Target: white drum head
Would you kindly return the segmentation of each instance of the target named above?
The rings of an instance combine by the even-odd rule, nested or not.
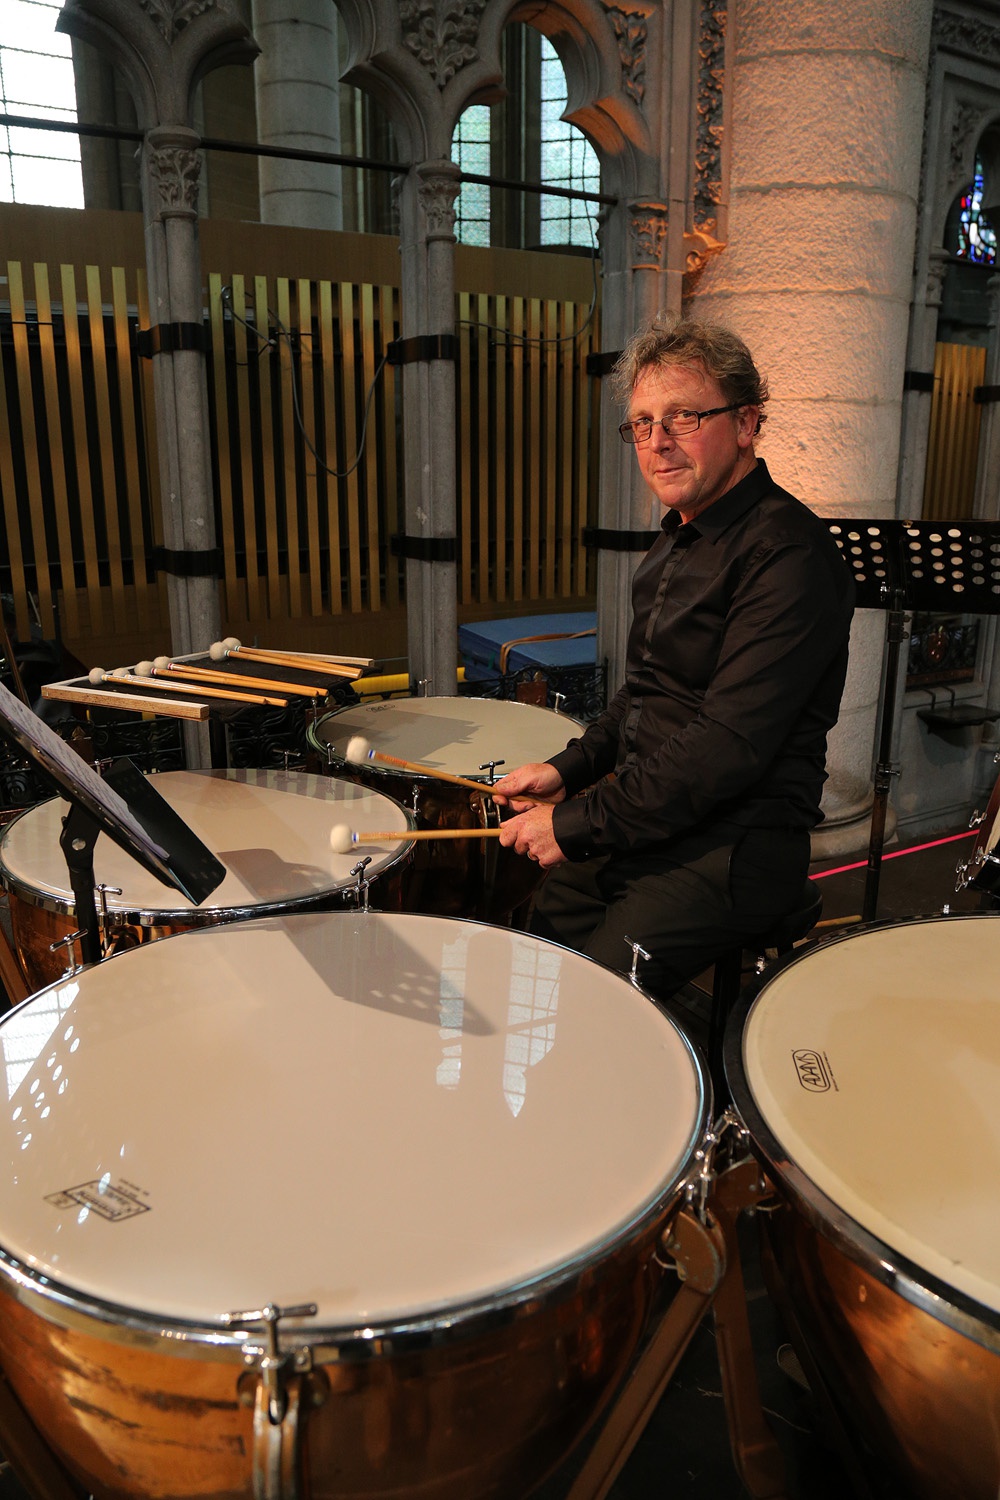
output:
[[[364,736],[374,750],[466,777],[484,777],[481,768],[492,760],[498,762],[497,778],[524,763],[548,760],[583,729],[575,720],[546,708],[502,700],[455,696],[391,700],[353,706],[336,711],[320,722],[318,733],[342,761],[351,737]]]
[[[121,888],[121,896],[107,896],[109,910],[208,913],[308,898],[352,884],[351,870],[362,853],[372,857],[366,873],[371,880],[398,858],[410,824],[407,814],[391,798],[322,776],[253,769],[198,772],[164,772],[151,778],[152,785],[226,867],[226,876],[218,888],[196,908],[183,894],[157,880],[108,837],[100,834],[94,849],[95,881]],[[67,803],[57,798],[29,810],[9,826],[0,844],[0,874],[4,882],[73,907],[74,899],[59,841]],[[330,851],[330,830],[339,823],[357,830],[391,833],[394,841],[338,855]]]
[[[39,993],[0,1021],[9,1102],[0,1120],[0,1167],[4,1183],[0,1249],[55,1285],[140,1312],[215,1325],[228,1311],[315,1301],[320,1312],[309,1326],[359,1329],[419,1318],[520,1290],[553,1272],[582,1263],[627,1231],[676,1186],[703,1131],[706,1106],[700,1069],[678,1028],[628,982],[577,954],[511,930],[432,917],[339,913],[275,918],[196,931],[136,949]]]
[[[895,1253],[983,1305],[1000,1312],[1000,1224],[996,1207],[1000,1177],[1000,917],[969,916],[902,923],[861,932],[803,955],[767,981],[750,1010],[743,1036],[743,1070],[754,1104],[783,1155],[842,1212]]]

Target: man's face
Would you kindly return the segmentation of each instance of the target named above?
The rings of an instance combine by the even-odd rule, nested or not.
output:
[[[635,447],[642,476],[663,506],[678,510],[687,523],[727,492],[754,467],[753,436],[759,413],[753,405],[705,418],[697,431],[676,437],[668,437],[659,423],[660,418],[724,407],[730,404],[719,385],[697,365],[650,367],[640,373],[629,404],[628,418],[648,417],[654,420],[651,438]]]

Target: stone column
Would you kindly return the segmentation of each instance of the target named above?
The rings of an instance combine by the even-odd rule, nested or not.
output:
[[[202,329],[201,277],[197,235],[197,202],[201,164],[198,135],[182,126],[148,130],[141,152],[142,184],[151,324],[154,330],[173,328]],[[153,374],[157,416],[164,541],[169,553],[206,555],[216,546],[207,400],[202,351],[195,345],[153,355]],[[213,575],[186,577],[167,569],[173,653],[180,654],[203,650],[219,636],[220,620],[217,583]]]
[[[988,401],[982,405],[977,475],[975,494],[975,515],[982,520],[996,521],[1000,515],[1000,402]],[[989,311],[989,338],[983,384],[987,387],[1000,388],[1000,274],[994,274],[987,282],[987,292]]]
[[[721,157],[726,11],[716,0],[687,0],[669,7],[633,2],[621,8],[604,1],[616,39],[625,93],[638,112],[628,150],[602,153],[604,190],[619,197],[602,226],[602,347],[609,357],[660,311],[680,312],[685,279],[695,255],[723,246],[714,239],[723,191]],[[623,414],[604,386],[600,411],[600,526],[606,541],[599,553],[597,585],[598,659],[607,661],[610,694],[623,680],[630,615],[631,579],[646,549],[639,540],[659,527],[663,511],[642,479],[634,453],[616,435]]]
[[[978,464],[975,497],[975,515],[981,519],[994,522],[1000,515],[1000,402],[986,402],[982,408]],[[1000,387],[1000,274],[990,276],[987,286],[989,309],[989,341],[983,385]],[[995,704],[1000,693],[1000,652],[996,644],[1000,632],[997,619],[981,620],[981,629],[988,642],[992,638],[992,647],[988,646],[981,658],[991,664],[986,703]],[[996,726],[986,726],[981,748],[990,759],[997,753],[1000,740]]]
[[[908,388],[904,390],[902,413],[898,489],[898,496],[901,519],[920,519],[922,509],[933,390],[937,327],[949,257],[942,248],[930,251],[927,275],[915,289],[907,357]]]
[[[335,153],[341,152],[338,26],[338,15],[331,0],[254,0],[254,31],[263,51],[255,70],[255,93],[260,144]],[[322,164],[263,157],[259,160],[261,222],[334,230],[343,228],[341,168]]]
[[[253,60],[259,50],[237,11],[222,0],[162,0],[145,8],[130,0],[66,0],[58,26],[106,54],[131,92],[144,139],[140,157],[161,494],[173,655],[205,650],[220,634],[214,505],[211,471],[197,206],[201,166],[199,138],[190,124],[197,81],[216,66]],[[189,766],[208,763],[208,737],[186,728],[185,745]]]
[[[405,565],[410,676],[425,684],[428,694],[454,695],[457,688],[457,576],[456,559],[457,495],[455,436],[455,361],[448,356],[447,341],[455,339],[454,210],[460,183],[459,169],[449,160],[423,162],[408,173],[400,188],[402,278],[401,327],[402,341],[423,337],[444,341],[430,357],[408,359],[402,367],[406,544],[410,554]]]
[[[781,0],[739,0],[734,71],[729,249],[705,271],[690,311],[728,322],[743,334],[771,383],[770,417],[759,449],[777,479],[821,513],[833,517],[895,516],[903,382],[920,175],[920,157],[932,0],[846,0],[835,6],[812,0],[790,7]],[[831,738],[823,852],[864,846],[885,623],[882,613],[867,610],[856,617],[849,677],[839,724]]]
[[[659,527],[663,511],[642,479],[633,449],[621,442],[616,430],[623,416],[604,383],[601,404],[600,463],[600,528],[618,539],[599,550],[597,588],[598,660],[608,662],[608,692],[611,697],[623,680],[630,619],[631,579],[646,548],[637,540]],[[633,331],[650,322],[666,301],[667,288],[662,273],[668,230],[668,211],[665,202],[634,199],[613,208],[602,234],[602,248],[612,263],[605,266],[602,281],[602,342],[606,350],[619,350]],[[636,536],[635,546],[625,545],[629,532]],[[674,287],[679,305],[680,282]]]

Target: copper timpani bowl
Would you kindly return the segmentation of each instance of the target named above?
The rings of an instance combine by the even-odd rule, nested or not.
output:
[[[518,932],[468,921],[372,912],[289,916],[199,930],[130,951],[37,994],[0,1021],[10,1105],[0,1118],[0,1365],[30,1420],[65,1471],[99,1500],[290,1495],[297,1475],[312,1500],[418,1495],[427,1500],[499,1500],[529,1493],[597,1417],[637,1349],[664,1278],[656,1253],[705,1136],[710,1104],[701,1065],[677,1025],[630,983],[579,955]]]

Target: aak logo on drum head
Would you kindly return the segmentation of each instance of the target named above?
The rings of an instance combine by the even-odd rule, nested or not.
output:
[[[817,1051],[810,1049],[793,1050],[792,1058],[796,1068],[801,1086],[811,1092],[826,1092],[833,1086],[832,1075],[825,1057]]]

